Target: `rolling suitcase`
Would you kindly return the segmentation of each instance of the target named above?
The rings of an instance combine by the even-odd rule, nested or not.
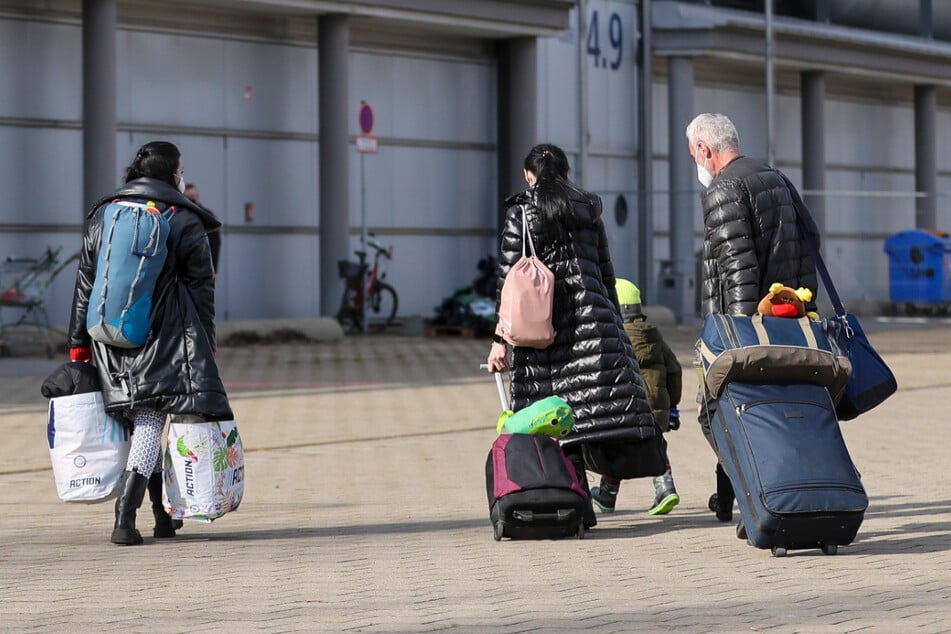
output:
[[[727,384],[713,414],[712,429],[721,462],[733,485],[742,519],[736,533],[755,547],[772,550],[773,556],[785,556],[789,549],[821,548],[825,554],[835,554],[838,546],[852,543],[863,520],[868,498],[844,442],[831,398],[825,387],[808,384],[758,384],[734,382]]]
[[[545,539],[575,536],[582,540],[585,532],[583,517],[587,501],[587,494],[574,467],[567,458],[555,438],[537,434],[501,434],[494,442],[488,454],[485,467],[488,504],[496,542],[504,537],[513,538]],[[503,410],[509,409],[501,375],[495,373]]]

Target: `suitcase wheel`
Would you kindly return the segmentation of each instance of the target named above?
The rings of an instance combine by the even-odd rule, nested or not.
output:
[[[777,546],[773,546],[771,552],[774,557],[786,557],[787,553],[787,549],[783,547]]]
[[[824,543],[821,547],[822,552],[827,555],[835,555],[837,552],[837,545],[832,543]]]
[[[495,541],[501,541],[504,535],[504,526],[501,520],[497,520],[494,524],[494,529],[493,534]]]

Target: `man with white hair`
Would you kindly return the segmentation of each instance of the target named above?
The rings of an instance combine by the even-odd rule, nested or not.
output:
[[[705,188],[701,195],[704,225],[702,293],[701,298],[702,313],[754,314],[759,302],[767,293],[771,284],[777,282],[793,288],[804,287],[817,292],[816,269],[802,235],[793,204],[792,186],[779,171],[760,161],[740,154],[737,130],[725,115],[704,113],[698,116],[688,125],[686,132],[690,153],[697,165],[698,178]],[[811,218],[806,218],[807,226],[817,247],[819,243],[818,229]]]
[[[685,129],[689,150],[697,166],[697,176],[704,188],[701,194],[704,230],[702,257],[701,314],[754,315],[760,300],[768,293],[770,285],[777,282],[793,288],[805,287],[816,293],[818,284],[815,264],[805,241],[793,202],[795,191],[791,183],[777,170],[761,161],[741,155],[736,128],[726,115],[705,113],[693,119]],[[724,522],[731,521],[734,493],[728,478],[717,464],[717,493],[710,497],[709,508]],[[805,217],[805,226],[817,248],[819,244],[818,228],[811,217]],[[701,411],[700,422],[705,435],[712,445],[707,413]],[[806,310],[816,310],[813,303]]]

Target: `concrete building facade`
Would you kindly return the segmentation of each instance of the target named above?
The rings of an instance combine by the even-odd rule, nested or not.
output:
[[[395,248],[387,278],[400,294],[400,314],[430,316],[443,297],[475,277],[478,260],[497,251],[501,199],[521,187],[521,160],[532,143],[552,141],[570,153],[573,180],[602,196],[616,270],[642,286],[648,301],[668,304],[682,321],[694,315],[695,255],[700,246],[699,187],[682,132],[698,111],[724,111],[738,124],[744,153],[770,159],[802,189],[825,230],[824,252],[845,302],[884,301],[889,293],[883,238],[906,227],[949,228],[947,193],[951,187],[945,138],[951,130],[951,14],[923,0],[910,12],[907,2],[680,2],[672,0],[208,0],[157,4],[132,0],[0,0],[0,188],[0,257],[30,257],[52,245],[64,258],[79,248],[82,219],[91,201],[115,187],[138,145],[157,138],[172,140],[182,148],[187,181],[198,183],[204,203],[225,221],[217,312],[226,319],[333,315],[342,290],[335,262],[353,256],[364,228]],[[53,282],[47,301],[53,323],[66,322],[73,279],[69,267]],[[355,152],[363,105],[371,106],[375,155]]]

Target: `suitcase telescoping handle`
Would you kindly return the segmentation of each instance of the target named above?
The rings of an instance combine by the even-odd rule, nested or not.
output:
[[[500,400],[500,403],[503,411],[510,409],[504,383],[500,372],[493,372],[496,382]],[[479,369],[488,370],[488,364],[481,364]]]

